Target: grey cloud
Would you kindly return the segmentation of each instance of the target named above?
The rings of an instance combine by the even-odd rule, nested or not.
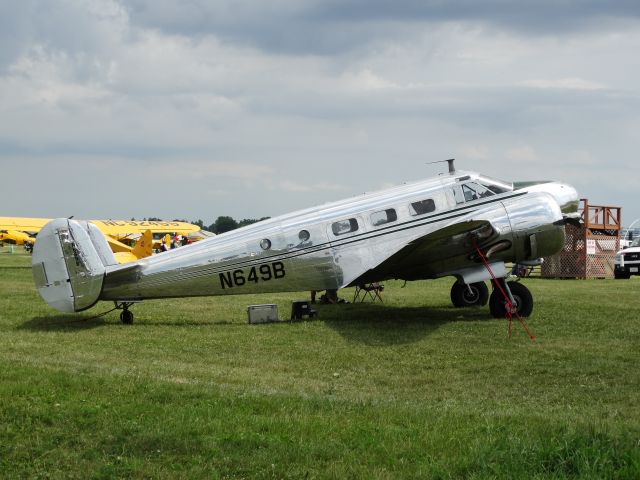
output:
[[[22,0],[18,2],[5,1],[0,4],[0,73],[5,72],[23,55],[67,56],[74,60],[69,64],[74,74],[81,78],[88,78],[102,68],[96,58],[109,55],[115,45],[126,33],[128,20],[125,11],[116,0],[106,0],[95,2],[81,2],[70,0]]]
[[[638,17],[640,13],[640,5],[632,0],[613,2],[604,2],[597,0],[545,0],[529,1],[507,0],[458,0],[454,1],[428,0],[404,0],[397,2],[389,2],[385,0],[351,0],[346,2],[335,0],[316,3],[313,9],[319,18],[359,21],[364,19],[437,22],[448,21],[477,21],[537,31],[555,31],[562,34],[562,29],[573,29],[590,23],[596,19]]]
[[[29,1],[21,2],[14,2],[6,1],[0,3],[0,74],[19,57],[29,45],[28,41],[32,36],[32,20],[34,12],[33,5]]]
[[[473,26],[481,25],[524,34],[549,34],[562,35],[579,30],[615,29],[619,25],[640,17],[640,3],[633,0],[614,2],[603,2],[598,0],[526,1],[487,0],[483,1],[465,0],[446,2],[439,0],[404,0],[393,2],[385,0],[315,0],[304,2],[293,0],[279,0],[255,3],[232,0],[209,2],[205,0],[193,0],[176,4],[168,0],[125,0],[125,4],[134,23],[172,33],[186,35],[211,34],[234,43],[242,43],[266,50],[287,53],[333,54],[345,52],[384,40],[406,38],[420,30],[429,29],[442,22],[460,22]]]
[[[0,78],[0,159],[7,198],[19,198],[24,161],[32,165],[37,189],[10,214],[42,216],[77,213],[82,216],[186,216],[211,221],[221,213],[239,217],[271,215],[435,173],[423,163],[460,154],[459,166],[513,179],[555,177],[577,185],[585,196],[608,195],[612,204],[626,200],[625,211],[638,213],[635,191],[628,180],[616,189],[611,179],[605,189],[598,179],[633,178],[640,105],[637,84],[639,33],[623,23],[637,21],[636,3],[554,2],[492,2],[272,1],[268,2],[136,0],[50,1],[0,2],[0,64],[12,69]],[[259,179],[229,178],[224,169],[204,168],[203,178],[186,180],[181,201],[155,210],[159,192],[174,191],[180,171],[208,161],[229,165],[264,165],[271,169]],[[53,201],[57,184],[67,179],[70,171],[79,178],[100,179],[101,188],[93,191],[87,181],[79,193],[93,200],[79,205],[70,194],[62,206]],[[139,189],[138,212],[127,197],[113,201],[112,186],[120,184],[124,169]],[[344,191],[296,191],[298,183],[323,185],[328,181],[348,186]],[[237,194],[233,191],[270,191],[268,198]],[[144,182],[155,174],[157,183]]]

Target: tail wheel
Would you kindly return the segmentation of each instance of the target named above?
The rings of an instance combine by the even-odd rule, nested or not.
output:
[[[455,307],[461,307],[482,306],[486,305],[489,295],[488,288],[484,282],[479,282],[468,284],[457,282],[453,284],[451,291],[451,301]]]
[[[522,317],[527,317],[531,315],[533,308],[533,298],[529,289],[520,283],[514,282],[508,282],[507,285],[512,295],[515,302],[515,311]],[[495,287],[489,299],[490,312],[494,318],[505,318],[507,311],[507,303],[502,292]]]
[[[133,313],[129,310],[128,309],[124,309],[120,314],[120,319],[123,324],[132,324],[133,322],[134,317]]]

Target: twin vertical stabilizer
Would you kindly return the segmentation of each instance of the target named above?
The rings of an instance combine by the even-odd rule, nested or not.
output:
[[[77,312],[92,307],[98,300],[102,288],[106,267],[118,264],[103,234],[92,223],[61,218],[49,221],[39,233],[34,247],[32,261],[34,279],[38,291],[47,304],[62,312]]]

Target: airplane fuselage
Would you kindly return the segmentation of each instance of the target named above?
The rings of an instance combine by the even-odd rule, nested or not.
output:
[[[332,289],[393,278],[412,280],[454,275],[466,283],[490,278],[473,254],[474,242],[487,251],[496,246],[489,260],[498,268],[504,268],[504,263],[532,260],[558,252],[564,244],[563,214],[577,209],[577,195],[571,187],[558,183],[549,183],[514,191],[508,184],[468,172],[458,173],[394,188],[277,217],[136,262],[136,268],[108,267],[99,300],[127,301],[154,298]]]

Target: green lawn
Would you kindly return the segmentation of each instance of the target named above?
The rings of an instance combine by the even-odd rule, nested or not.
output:
[[[308,293],[150,301],[134,305],[135,324],[122,326],[115,311],[99,318],[91,317],[112,308],[108,302],[80,315],[60,315],[42,302],[33,286],[28,255],[0,252],[0,478],[625,478],[640,479],[640,279],[576,281],[526,280],[537,302],[528,323],[538,340],[532,343],[517,323],[509,340],[506,321],[489,318],[488,309],[453,309],[448,298],[452,279],[414,283],[386,282],[385,303],[318,306],[319,320],[248,326],[246,306],[257,303],[278,303],[281,318],[287,318],[292,300],[308,297]],[[352,288],[339,293],[350,301]]]

